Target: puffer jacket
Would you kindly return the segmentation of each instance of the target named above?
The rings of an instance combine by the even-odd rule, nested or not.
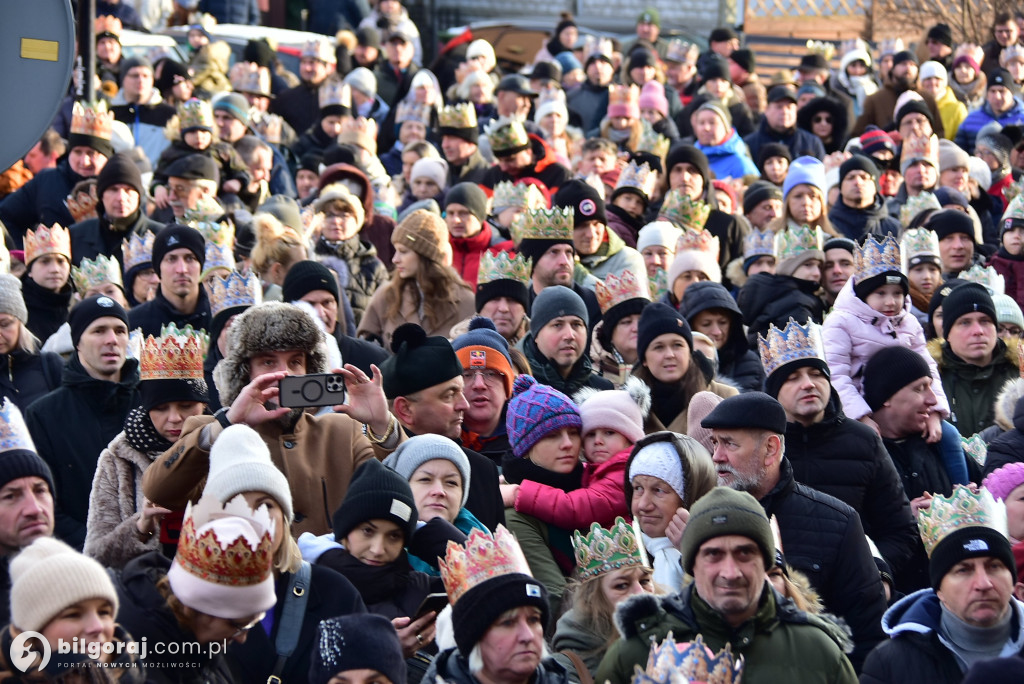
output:
[[[163,326],[174,322],[180,329],[187,325],[191,325],[195,330],[208,330],[211,325],[212,319],[209,299],[205,287],[200,286],[198,292],[198,298],[194,311],[190,313],[183,313],[174,308],[170,301],[165,298],[161,288],[157,288],[156,295],[153,299],[134,308],[129,312],[129,327],[133,330],[137,328],[142,330],[143,335],[149,335],[158,336]]]
[[[799,325],[812,321],[820,324],[823,320],[825,304],[816,294],[820,286],[817,282],[763,272],[752,275],[739,291],[737,302],[743,314],[744,324],[748,326],[747,338],[751,348],[757,348],[758,335],[766,336],[771,323],[782,330],[792,317]]]
[[[928,364],[932,378],[931,384],[937,400],[935,408],[945,419],[950,410],[935,361],[928,352],[923,330],[915,316],[910,312],[911,302],[909,296],[904,297],[903,309],[896,316],[888,317],[874,310],[855,294],[853,278],[849,278],[839,292],[834,307],[822,326],[822,335],[827,363],[831,371],[831,381],[839,396],[846,414],[856,420],[870,414],[871,409],[863,398],[863,373],[868,360],[881,349],[894,346],[902,346],[920,355]]]
[[[751,348],[744,333],[742,314],[735,300],[723,286],[710,282],[698,282],[689,286],[685,292],[679,307],[680,312],[691,324],[696,315],[709,309],[717,309],[725,312],[730,319],[728,336],[722,347],[718,349],[718,370],[720,374],[731,379],[741,391],[763,391],[765,379],[764,369],[757,352]]]
[[[1019,369],[1017,363],[1017,340],[1011,340],[1009,344],[997,339],[991,362],[985,366],[981,367],[967,363],[955,355],[947,342],[939,343],[935,340],[927,347],[937,363],[942,384],[950,404],[950,422],[956,427],[962,436],[969,437],[994,423],[994,405],[999,392],[1008,380],[1019,377]]]
[[[1024,306],[1024,254],[1018,255],[1011,255],[1001,246],[989,259],[987,265],[992,267],[996,272],[1004,278],[1005,293],[1014,299],[1019,306]]]
[[[361,240],[367,241],[377,249],[377,256],[386,267],[390,268],[395,252],[394,246],[391,241],[391,236],[396,225],[394,219],[376,212],[375,207],[377,195],[367,174],[358,168],[347,163],[337,163],[326,168],[321,174],[318,190],[322,191],[327,185],[337,182],[345,182],[360,199],[363,205],[365,218],[359,234]],[[317,89],[312,90],[315,103]],[[356,184],[357,190],[352,187],[352,183]]]
[[[979,131],[986,125],[992,122],[997,122],[1003,126],[1024,123],[1024,104],[1016,98],[1012,107],[1006,112],[996,115],[987,100],[980,108],[970,111],[961,124],[953,141],[964,150],[973,150]]]
[[[543,521],[561,528],[587,530],[594,521],[606,528],[613,527],[616,517],[629,515],[624,493],[625,465],[631,451],[631,447],[616,454],[603,463],[596,465],[585,462],[581,489],[567,491],[530,480],[524,480],[520,485],[514,507],[516,511],[534,516]]]
[[[582,388],[589,387],[599,390],[614,389],[611,381],[594,373],[590,358],[584,353],[572,368],[568,376],[563,378],[551,361],[541,353],[534,340],[532,332],[526,335],[516,346],[526,357],[531,369],[531,374],[541,383],[552,387],[571,397]]]
[[[850,207],[840,200],[828,211],[828,218],[833,227],[845,237],[860,242],[867,236],[873,236],[881,240],[889,233],[895,238],[900,234],[902,227],[898,220],[889,215],[884,201],[880,194],[876,194],[873,205],[865,209],[854,208]]]
[[[348,240],[332,244],[321,238],[314,249],[318,259],[331,268],[333,259],[340,259],[347,267],[348,277],[344,285],[345,293],[349,300],[357,325],[362,319],[374,293],[386,283],[388,278],[387,268],[377,256],[377,250],[370,242],[360,239],[358,235]],[[341,269],[331,269],[337,271]]]
[[[18,348],[5,355],[0,356],[0,397],[13,401],[22,412],[36,400],[60,386],[64,362],[59,355],[51,352],[42,352],[31,354]]]
[[[598,279],[603,279],[609,275],[618,275],[627,270],[635,274],[645,273],[645,262],[639,252],[627,246],[621,237],[615,232],[606,228],[604,240],[596,253],[580,257],[580,262],[589,274]],[[585,284],[577,280],[580,285]]]
[[[479,684],[479,680],[470,673],[467,658],[460,654],[457,648],[451,648],[438,654],[423,677],[423,682],[429,682],[442,681],[446,684]],[[533,674],[529,675],[528,681],[532,684],[569,684],[569,675],[565,668],[552,658],[548,657],[542,660]]]
[[[983,473],[985,477],[995,470],[1007,464],[1024,461],[1024,402],[1018,399],[1015,404],[1012,415],[1012,428],[1004,432],[989,443]],[[1020,393],[1024,380],[1020,379],[1014,379],[1006,384]],[[1002,410],[997,406],[997,414]]]
[[[702,151],[708,159],[709,167],[718,179],[732,178],[738,179],[748,175],[758,176],[760,172],[750,156],[750,152],[742,139],[733,127],[726,139],[719,144],[705,146],[699,142],[695,142],[695,147]]]

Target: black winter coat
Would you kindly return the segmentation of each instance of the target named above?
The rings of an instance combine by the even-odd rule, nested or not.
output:
[[[762,145],[773,142],[785,144],[789,149],[794,159],[800,156],[810,156],[822,160],[826,154],[821,140],[811,133],[795,127],[789,131],[782,133],[772,130],[768,125],[766,119],[762,116],[759,126],[753,133],[744,137],[744,141],[749,147],[752,159],[758,159]]]
[[[56,223],[62,226],[70,226],[74,221],[64,201],[76,184],[85,178],[72,171],[66,158],[59,162],[55,168],[43,170],[15,192],[5,197],[0,203],[0,220],[8,231],[8,247],[12,249],[23,249],[23,240],[26,230],[35,228],[39,223],[49,227]]]
[[[829,220],[835,229],[848,238],[860,242],[864,236],[870,235],[880,240],[884,239],[886,234],[891,234],[895,239],[900,233],[902,228],[900,222],[889,215],[882,197],[876,194],[873,206],[866,209],[857,209],[848,206],[840,200],[831,209],[828,214]]]
[[[765,375],[758,353],[750,347],[743,330],[742,314],[734,299],[722,285],[709,282],[698,282],[687,288],[679,307],[681,314],[692,324],[694,317],[698,314],[709,309],[717,309],[725,312],[730,320],[728,337],[718,352],[719,365],[718,372],[735,383],[741,391],[763,391]]]
[[[0,397],[13,401],[22,412],[36,400],[60,386],[64,363],[63,359],[58,355],[50,352],[29,353],[19,349],[0,357]]]
[[[574,281],[570,287],[575,293],[581,297],[587,309],[588,317],[588,326],[592,332],[597,323],[602,319],[602,313],[596,295],[593,290],[583,287]],[[537,294],[532,287],[528,287],[528,296],[531,307]]]
[[[589,387],[599,390],[609,390],[614,389],[613,383],[609,380],[594,373],[589,355],[584,353],[571,369],[568,377],[563,378],[551,361],[542,354],[533,338],[533,334],[529,333],[520,342],[520,348],[530,365],[532,375],[541,383],[554,388],[570,397],[584,387]]]
[[[296,131],[306,131],[318,120],[319,111],[318,87],[303,82],[298,85],[287,90],[271,100],[270,111],[283,117],[288,124]]]
[[[385,616],[389,620],[399,617],[412,617],[427,594],[444,591],[441,578],[411,569],[407,554],[404,549],[398,559],[384,566],[376,567],[364,566],[342,547],[323,552],[317,560],[316,564],[343,575],[359,593],[368,613]]]
[[[28,315],[26,326],[29,330],[42,344],[63,325],[68,319],[73,291],[70,279],[60,291],[55,293],[40,286],[26,274],[22,276],[22,292]]]
[[[166,225],[147,217],[141,210],[131,225],[124,231],[112,230],[109,222],[103,214],[102,202],[98,203],[99,217],[80,222],[70,227],[72,262],[77,268],[83,259],[95,260],[100,254],[116,258],[123,270],[124,263],[123,259],[122,242],[133,234],[143,237],[148,233],[156,234]]]
[[[800,279],[789,276],[776,275],[763,272],[751,276],[739,291],[737,302],[743,314],[744,323],[748,326],[747,339],[752,348],[757,348],[758,335],[766,336],[771,323],[783,330],[791,316],[797,323],[804,324],[811,320],[820,324],[823,320],[825,306],[822,300],[815,294],[819,288],[818,282]]]
[[[987,455],[983,471],[983,475],[987,477],[991,472],[1007,464],[1024,461],[1024,401],[1019,400],[1016,405],[1013,416],[1013,422],[1014,428],[1002,433],[989,444]]]
[[[162,290],[158,287],[155,298],[132,309],[129,313],[129,328],[133,330],[137,328],[141,329],[144,336],[160,336],[161,326],[174,322],[179,329],[189,324],[196,330],[210,330],[212,319],[210,305],[205,288],[201,286],[199,290],[199,298],[194,312],[190,314],[183,314],[176,310],[164,296]]]

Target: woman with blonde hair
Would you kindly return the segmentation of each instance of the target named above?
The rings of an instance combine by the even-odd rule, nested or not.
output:
[[[283,224],[270,213],[257,213],[253,220],[257,240],[251,254],[252,270],[259,275],[264,285],[264,301],[282,301],[281,287],[289,269],[296,263],[307,259],[307,247],[305,242],[296,230]]]
[[[828,217],[828,208],[825,190],[827,186],[824,163],[812,157],[804,156],[796,159],[792,162],[783,184],[783,214],[771,222],[768,227],[774,232],[780,232],[788,227],[793,228],[808,225],[811,229],[819,228],[827,235],[834,237],[841,236],[832,226]]]
[[[41,352],[39,341],[27,328],[28,313],[22,294],[22,283],[15,276],[0,273],[0,400],[7,398],[22,410],[28,407],[32,402],[60,386],[63,361],[59,355],[51,352]]]

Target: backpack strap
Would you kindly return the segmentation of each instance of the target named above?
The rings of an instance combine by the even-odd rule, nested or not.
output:
[[[307,604],[311,579],[311,566],[309,562],[303,560],[299,570],[291,575],[288,591],[286,595],[277,627],[277,636],[275,642],[275,649],[278,656],[273,672],[267,679],[267,684],[282,684],[280,676],[288,659],[295,650],[299,639]]]

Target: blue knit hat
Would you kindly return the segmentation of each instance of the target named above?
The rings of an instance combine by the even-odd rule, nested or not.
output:
[[[513,446],[513,454],[519,458],[525,457],[536,443],[549,433],[565,428],[582,429],[582,419],[577,406],[568,396],[549,386],[538,383],[531,375],[521,375],[516,378],[513,388],[513,395],[508,404],[506,419],[506,428],[509,441]]]
[[[824,194],[827,186],[824,164],[816,158],[808,156],[804,156],[796,159],[790,164],[788,172],[783,184],[783,196],[787,199],[791,189],[800,184],[809,184],[815,186]]]

